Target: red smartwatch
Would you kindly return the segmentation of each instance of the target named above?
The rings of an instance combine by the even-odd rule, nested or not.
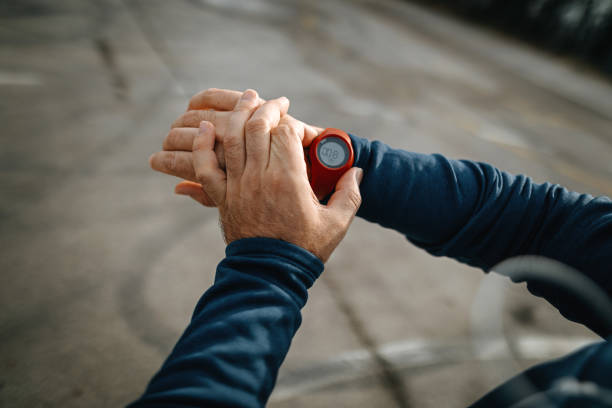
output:
[[[331,128],[326,128],[310,145],[308,155],[311,164],[310,181],[311,186],[316,195],[320,198],[328,196],[335,188],[336,184],[342,175],[353,166],[354,156],[350,138],[347,133],[339,129]]]

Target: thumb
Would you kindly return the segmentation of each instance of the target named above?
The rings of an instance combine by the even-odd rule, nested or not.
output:
[[[352,219],[355,215],[361,203],[361,197],[359,187],[359,185],[363,177],[363,170],[357,167],[353,167],[340,178],[336,185],[336,190],[330,199],[327,206],[333,213],[337,213],[342,220],[350,223]]]
[[[192,157],[195,175],[203,190],[215,205],[219,206],[224,203],[226,191],[226,175],[219,167],[217,157],[214,151],[215,141],[215,128],[211,123],[203,121],[200,125],[198,135],[194,138],[192,150]]]
[[[175,186],[175,193],[181,195],[185,195],[190,197],[201,204],[207,207],[216,207],[214,202],[203,189],[199,183],[195,183],[190,181],[182,181]]]

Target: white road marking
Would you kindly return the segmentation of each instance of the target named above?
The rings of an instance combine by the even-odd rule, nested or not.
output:
[[[369,377],[378,374],[378,367],[371,354],[365,348],[343,353],[331,359],[282,374],[270,399],[272,401],[282,401],[320,389]],[[468,338],[454,341],[439,341],[427,339],[414,339],[386,344],[379,348],[380,354],[398,370],[408,370],[418,368],[440,366],[469,361],[498,361],[506,359],[505,340],[492,340],[486,353],[474,352],[472,340]],[[593,343],[597,340],[589,337],[565,337],[546,335],[526,335],[515,338],[518,354],[527,359],[544,360],[559,357],[586,345]]]
[[[483,122],[479,128],[476,135],[482,139],[496,144],[505,145],[527,150],[531,148],[531,147],[528,141],[518,133],[506,127],[497,126],[491,123]]]
[[[6,72],[0,71],[0,86],[6,85],[13,86],[39,86],[43,84],[42,78],[36,74],[28,73],[22,73]]]

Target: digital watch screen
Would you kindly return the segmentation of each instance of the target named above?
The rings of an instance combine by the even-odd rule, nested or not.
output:
[[[353,151],[350,138],[347,133],[339,129],[331,128],[326,128],[311,144],[309,150],[309,157],[311,166],[310,179],[310,183],[317,197],[322,198],[327,196],[333,192],[338,181],[345,172],[352,167],[354,159]]]
[[[348,147],[345,141],[339,137],[335,136],[330,136],[323,139],[317,146],[317,156],[320,162],[327,167],[332,168],[340,168],[348,161],[349,155]]]

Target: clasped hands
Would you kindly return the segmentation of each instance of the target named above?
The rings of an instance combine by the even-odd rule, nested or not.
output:
[[[205,206],[218,208],[224,239],[228,244],[239,239],[253,237],[264,237],[284,240],[306,249],[325,262],[345,235],[361,203],[359,186],[363,173],[361,169],[355,167],[346,172],[338,182],[334,193],[326,205],[321,204],[311,189],[303,150],[323,129],[308,125],[288,115],[289,100],[283,97],[267,101],[261,100],[253,89],[243,92],[215,89],[209,89],[196,94],[190,101],[187,111],[174,122],[163,143],[163,150],[150,156],[150,165],[155,170],[185,179],[176,186],[175,193],[189,196]]]

